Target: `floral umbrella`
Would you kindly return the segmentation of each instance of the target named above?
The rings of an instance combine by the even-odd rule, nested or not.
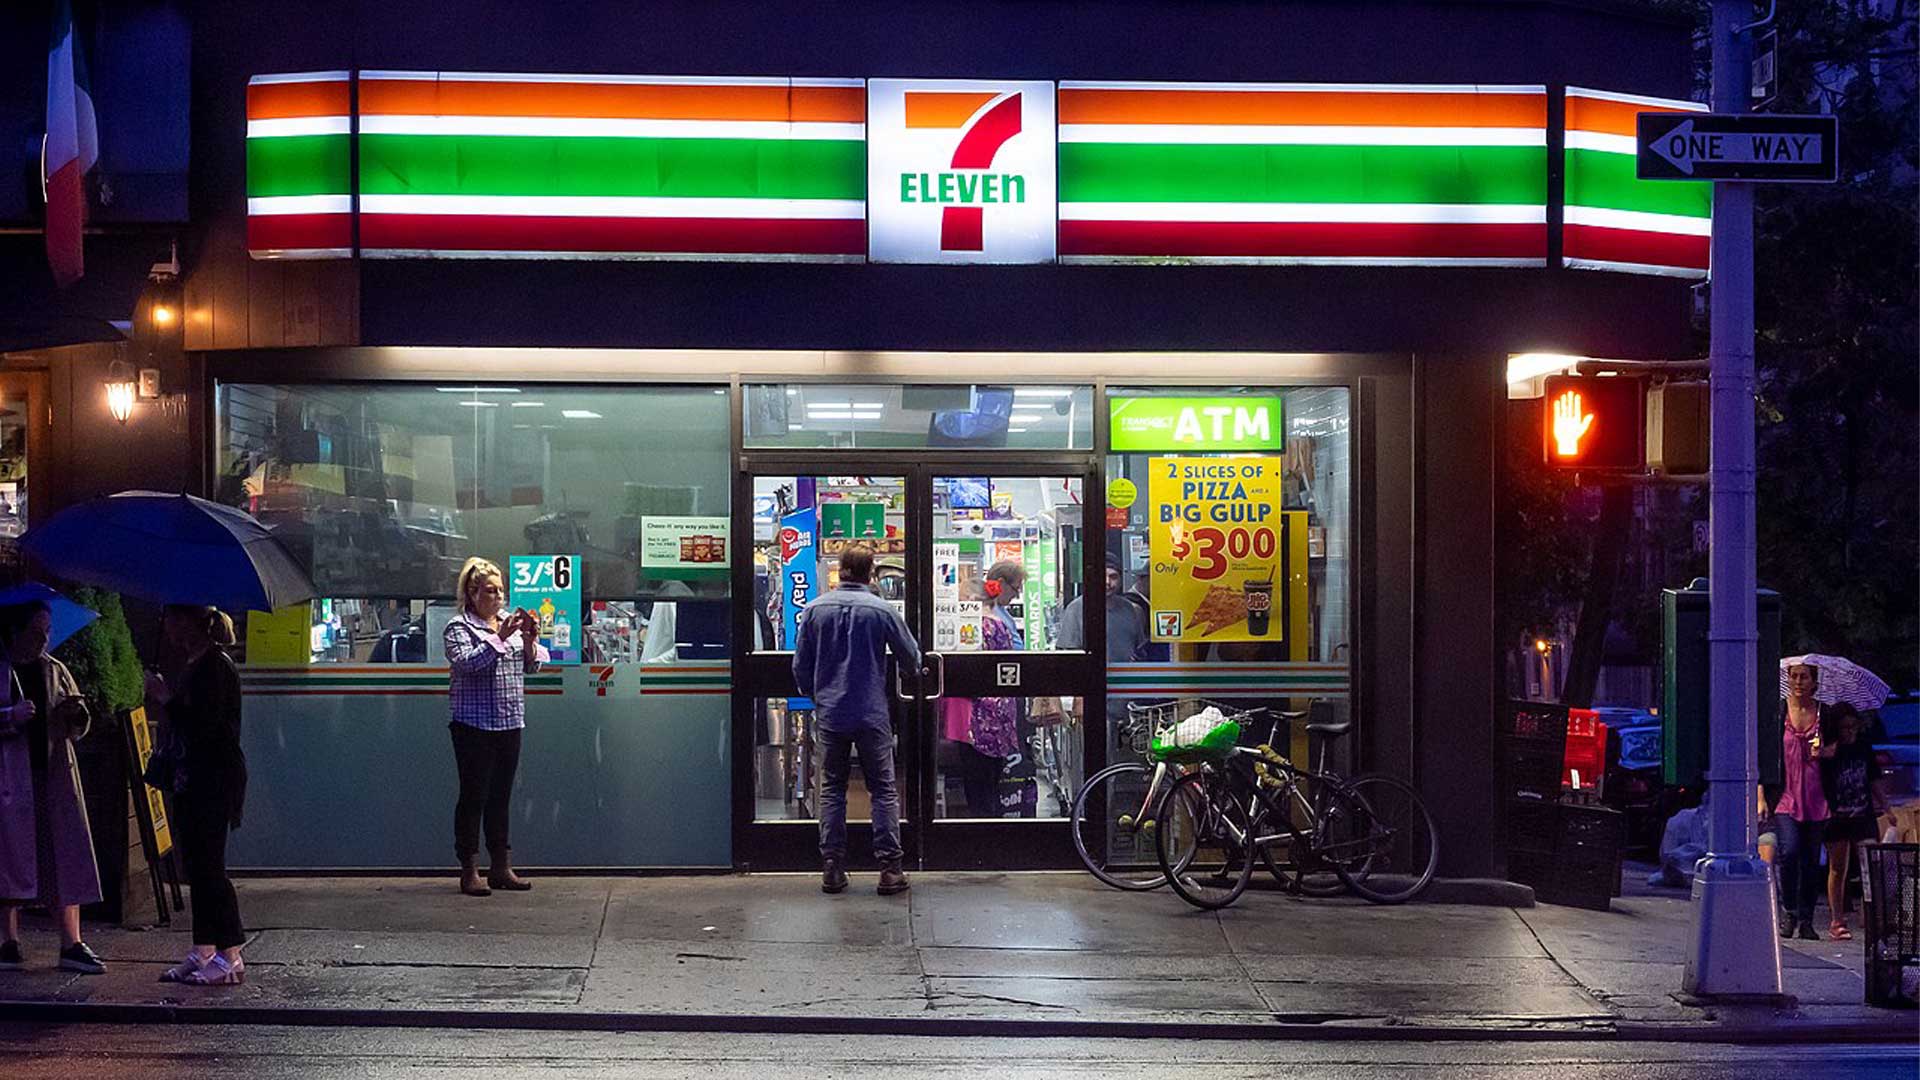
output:
[[[1787,695],[1787,675],[1790,667],[1806,665],[1818,669],[1818,683],[1814,695],[1817,701],[1828,704],[1844,702],[1863,712],[1879,708],[1891,694],[1887,683],[1869,670],[1844,658],[1820,654],[1806,654],[1780,660],[1780,692],[1783,698]]]

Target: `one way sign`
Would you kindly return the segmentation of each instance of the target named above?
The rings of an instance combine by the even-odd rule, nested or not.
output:
[[[1837,119],[1831,116],[1792,116],[1765,114],[1723,114],[1644,112],[1638,114],[1637,177],[1654,180],[1726,180],[1831,183],[1837,179]]]

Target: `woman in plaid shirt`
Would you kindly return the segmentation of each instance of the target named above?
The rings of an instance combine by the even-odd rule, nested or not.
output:
[[[460,891],[471,896],[488,896],[493,889],[524,891],[532,887],[512,870],[509,841],[510,798],[518,762],[524,721],[525,676],[548,658],[538,642],[538,618],[523,609],[504,614],[506,595],[503,576],[498,566],[478,557],[467,560],[456,583],[461,612],[447,625],[443,641],[450,670],[450,729],[459,778],[459,795],[454,814],[455,849],[461,865]],[[483,880],[475,866],[482,817],[491,865]]]

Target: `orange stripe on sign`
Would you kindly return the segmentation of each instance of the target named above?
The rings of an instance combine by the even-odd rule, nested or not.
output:
[[[1546,127],[1545,93],[1421,93],[1322,91],[1067,89],[1059,90],[1059,123],[1064,124],[1160,124],[1493,127]]]
[[[865,95],[861,87],[820,86],[637,84],[391,80],[363,80],[359,94],[362,114],[557,117],[605,119],[664,119],[864,123]]]
[[[1633,136],[1637,134],[1637,114],[1643,112],[1679,112],[1688,110],[1651,105],[1581,97],[1569,94],[1566,100],[1566,129],[1616,135]]]
[[[905,92],[905,127],[910,128],[956,129],[961,127],[987,103],[999,95],[995,92],[925,92]]]
[[[347,115],[349,111],[349,84],[343,80],[309,82],[260,83],[249,85],[247,92],[247,117],[251,120],[280,119]]]

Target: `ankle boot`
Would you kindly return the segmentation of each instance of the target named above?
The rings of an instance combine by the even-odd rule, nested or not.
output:
[[[463,858],[461,865],[460,890],[464,895],[480,897],[491,896],[491,890],[477,869],[473,857]]]
[[[907,891],[911,886],[899,860],[893,860],[882,864],[876,891],[881,895],[893,895]]]
[[[512,868],[509,851],[503,850],[491,854],[490,866],[487,875],[487,884],[493,888],[508,891],[526,891],[532,889],[532,884],[516,875]]]

